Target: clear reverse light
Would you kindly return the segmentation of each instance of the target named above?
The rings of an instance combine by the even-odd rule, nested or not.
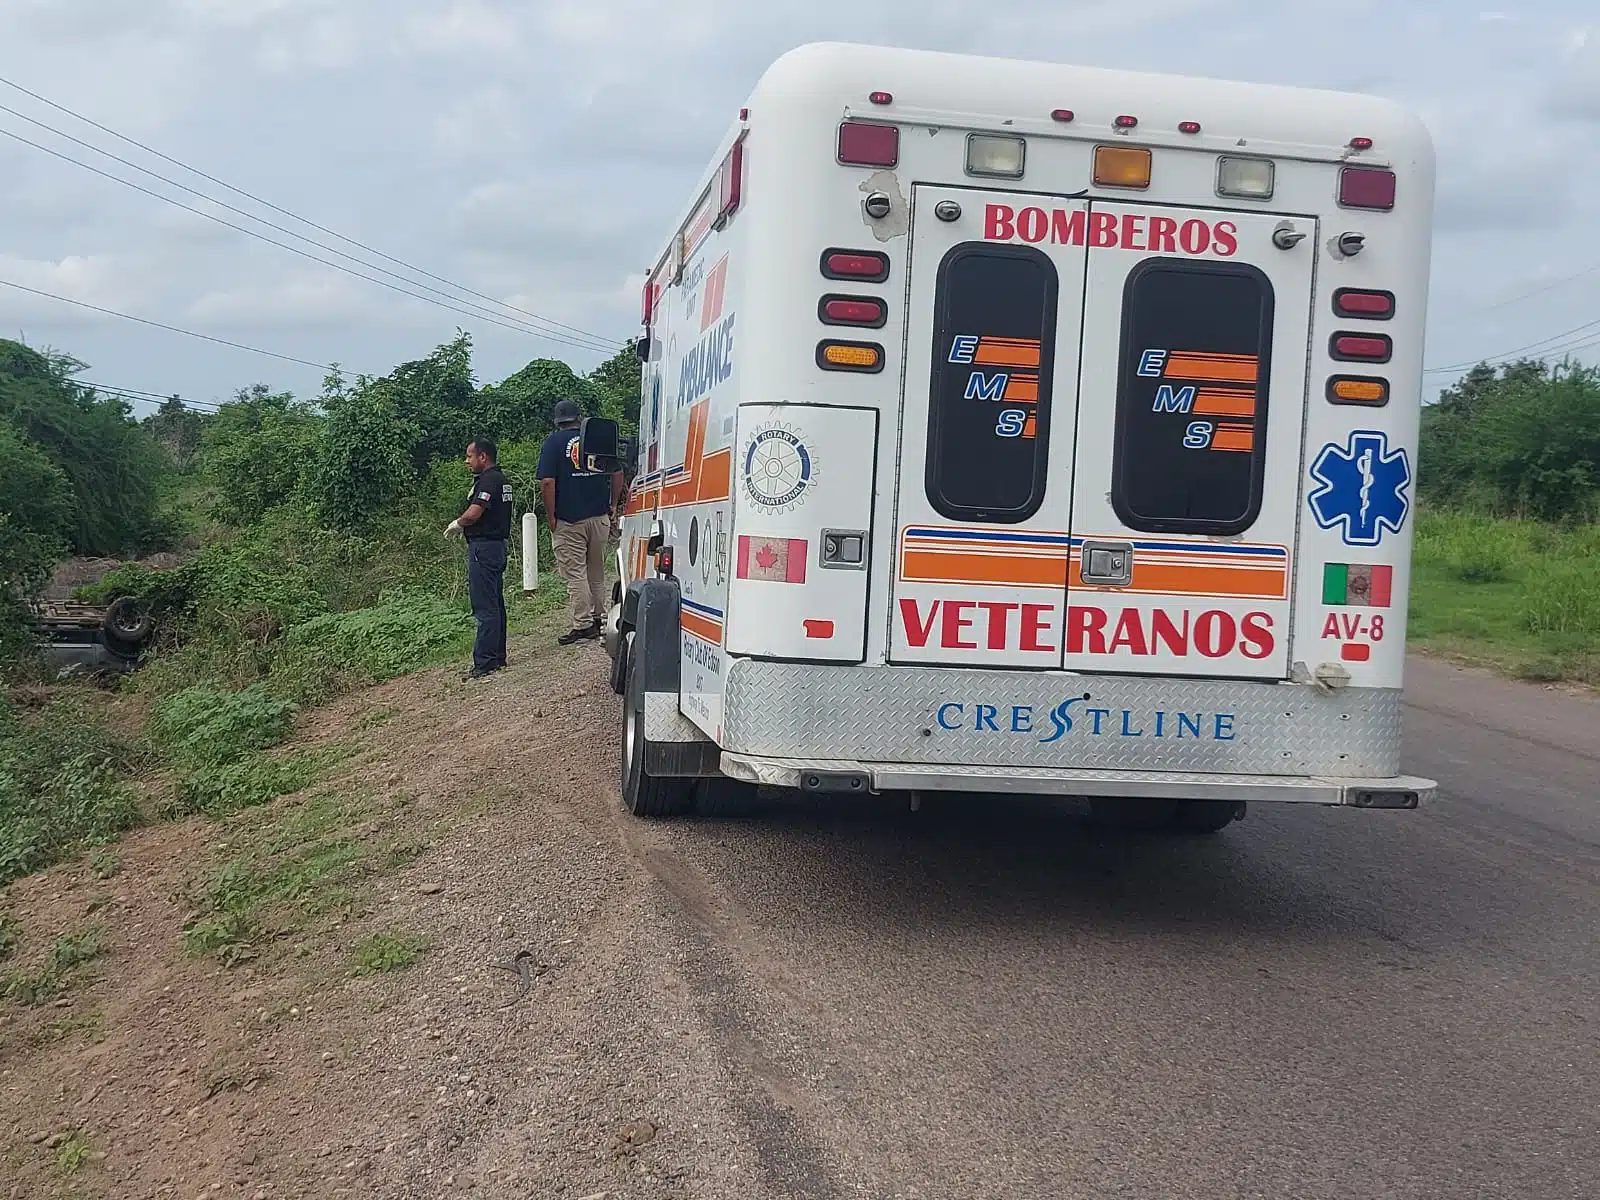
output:
[[[1275,177],[1275,166],[1273,160],[1230,156],[1219,157],[1216,191],[1221,196],[1256,199],[1270,199],[1274,193]]]
[[[1024,138],[999,135],[972,134],[968,136],[966,170],[970,175],[1010,178],[1019,178],[1023,175],[1025,155]]]

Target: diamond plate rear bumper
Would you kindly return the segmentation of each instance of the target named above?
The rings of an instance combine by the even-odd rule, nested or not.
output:
[[[1401,705],[1399,689],[1325,689],[1294,683],[905,666],[842,666],[732,659],[727,671],[722,750],[759,759],[895,764],[962,771],[1001,768],[1001,778],[1033,770],[1107,772],[1112,779],[1130,772],[1153,779],[1167,774],[1384,781],[1400,774]]]
[[[720,767],[724,775],[758,785],[806,791],[808,773],[836,776],[863,775],[872,791],[949,791],[983,793],[1025,793],[1046,795],[1261,802],[1284,802],[1382,808],[1411,808],[1434,799],[1435,781],[1407,776],[1374,779],[1298,776],[1249,776],[1203,773],[1127,771],[1062,768],[1021,768],[868,763],[844,760],[787,760],[723,752]]]

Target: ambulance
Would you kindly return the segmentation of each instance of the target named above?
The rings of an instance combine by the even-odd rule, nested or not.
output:
[[[730,127],[643,289],[641,422],[606,642],[623,707],[622,795],[642,817],[690,812],[704,779],[823,793],[1036,793],[1088,798],[1097,814],[1196,833],[1221,830],[1253,801],[1414,809],[1435,784],[1401,774],[1401,702],[1434,173],[1431,139],[1419,120],[1390,102],[1360,95],[853,45],[796,48],[769,68]],[[616,427],[595,420],[583,432],[586,454],[615,454]]]

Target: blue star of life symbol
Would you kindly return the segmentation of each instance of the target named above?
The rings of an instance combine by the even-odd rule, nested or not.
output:
[[[1411,481],[1409,458],[1403,447],[1390,452],[1386,433],[1375,431],[1354,431],[1343,448],[1335,444],[1325,445],[1309,470],[1320,486],[1308,497],[1317,524],[1324,529],[1338,528],[1345,545],[1377,546],[1385,531],[1399,533],[1410,507],[1406,491]]]

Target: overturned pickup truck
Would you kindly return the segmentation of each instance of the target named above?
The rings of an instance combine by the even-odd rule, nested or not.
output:
[[[142,651],[154,634],[155,623],[147,607],[134,597],[121,597],[104,606],[70,601],[43,600],[35,606],[33,626],[47,664],[58,673],[73,671],[128,673],[136,667]]]

